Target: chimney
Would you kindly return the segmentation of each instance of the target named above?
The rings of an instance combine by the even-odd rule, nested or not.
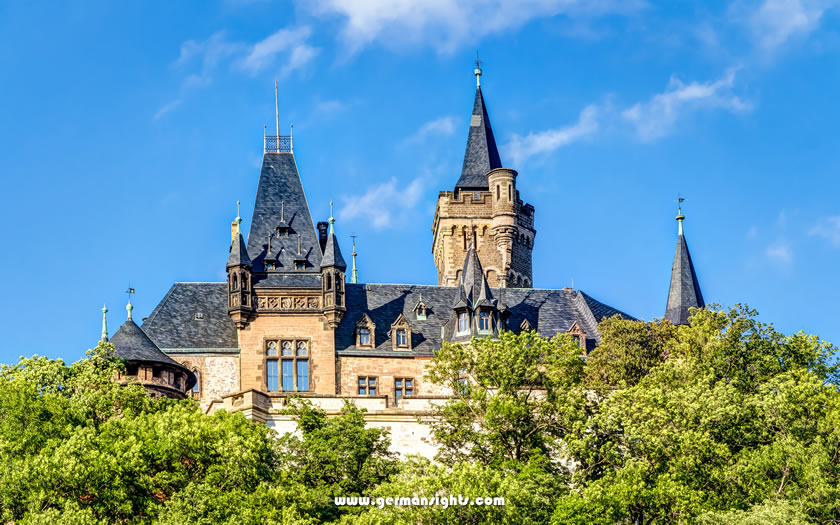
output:
[[[322,254],[324,253],[328,236],[329,223],[325,222],[318,222],[317,227],[319,238],[319,243],[321,248]]]

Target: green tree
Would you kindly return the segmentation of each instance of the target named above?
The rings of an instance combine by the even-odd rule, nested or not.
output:
[[[492,467],[501,467],[508,462],[526,464],[531,456],[557,457],[564,437],[575,432],[585,418],[587,396],[582,384],[584,365],[580,349],[576,342],[564,334],[551,339],[541,337],[533,330],[518,334],[502,331],[498,339],[484,338],[472,340],[469,345],[445,343],[430,366],[428,376],[431,381],[449,388],[455,394],[453,399],[436,407],[433,417],[426,418],[440,447],[438,459],[450,465],[460,462],[473,462]],[[553,465],[558,472],[564,471],[561,463],[557,462]]]
[[[812,520],[827,522],[840,517],[838,458],[840,454],[838,392],[835,384],[836,370],[830,361],[835,347],[805,334],[786,336],[757,321],[753,310],[740,306],[728,311],[698,310],[689,325],[679,327],[675,338],[668,345],[669,358],[663,364],[651,368],[636,384],[619,389],[605,397],[579,439],[569,443],[568,451],[580,466],[573,477],[574,490],[560,501],[554,518],[557,523],[686,522],[705,512],[746,511],[771,498],[801,502],[801,510]]]

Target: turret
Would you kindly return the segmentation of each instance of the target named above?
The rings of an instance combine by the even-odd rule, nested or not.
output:
[[[244,239],[239,228],[237,227],[232,239],[229,256],[226,267],[228,277],[227,281],[228,287],[228,313],[239,329],[244,328],[253,310],[252,269],[252,263],[248,255]]]
[[[346,264],[342,256],[334,231],[334,220],[332,208],[334,203],[330,202],[329,230],[320,267],[322,278],[322,290],[324,315],[331,328],[336,328],[343,317],[346,310],[345,303],[345,276]]]

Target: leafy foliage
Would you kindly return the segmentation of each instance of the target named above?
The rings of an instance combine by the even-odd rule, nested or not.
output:
[[[136,384],[121,387],[111,379],[123,368],[107,343],[89,352],[88,358],[70,365],[36,356],[0,370],[0,520],[28,524],[79,523],[214,523],[363,524],[394,523],[604,523],[795,524],[840,522],[840,399],[835,347],[803,332],[787,336],[757,321],[755,312],[739,305],[731,310],[694,310],[690,326],[610,319],[601,323],[602,344],[584,360],[577,344],[565,335],[545,340],[532,331],[444,346],[430,366],[428,378],[456,393],[426,419],[441,449],[436,462],[414,457],[399,459],[390,453],[388,431],[365,425],[365,413],[348,402],[339,414],[330,416],[307,401],[291,399],[286,413],[298,421],[298,432],[278,436],[270,428],[222,411],[210,416],[201,413],[194,401],[155,400]],[[504,497],[504,506],[336,506],[335,496],[443,498]]]

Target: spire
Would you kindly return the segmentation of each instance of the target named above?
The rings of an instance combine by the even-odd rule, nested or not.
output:
[[[252,267],[252,262],[249,257],[247,251],[243,236],[242,236],[241,232],[236,232],[235,236],[231,243],[230,250],[230,254],[226,266],[226,270],[236,266],[242,266],[250,268]]]
[[[104,304],[101,311],[103,315],[102,316],[102,331],[100,341],[104,342],[108,342],[108,337],[107,322],[106,315],[108,311],[107,307]]]
[[[127,293],[129,297],[127,307],[126,305],[127,315],[127,319],[128,321],[132,321],[132,312],[134,308],[131,302],[131,295],[135,293],[134,289],[130,287],[129,287],[125,293]]]
[[[352,262],[351,283],[355,284],[358,283],[358,276],[356,264],[356,248],[355,241],[356,235],[352,235],[352,254],[351,252]]]
[[[332,201],[331,204],[331,211],[329,220],[330,226],[329,234],[326,243],[323,257],[320,265],[322,269],[326,267],[333,266],[344,272],[346,269],[346,264],[341,253],[334,231],[334,226],[335,220],[332,213]]]
[[[479,259],[473,242],[467,253],[459,284],[459,292],[454,306],[467,305],[471,310],[484,304],[493,305],[493,297],[488,285]]]
[[[477,84],[466,149],[461,175],[456,185],[456,189],[465,190],[485,190],[489,187],[487,173],[493,169],[502,167],[502,165],[480,86],[481,62],[477,60],[475,72]]]
[[[705,305],[683,230],[683,222],[685,218],[681,211],[681,204],[685,199],[678,197],[678,213],[676,219],[678,223],[678,237],[676,251],[672,269],[672,273],[670,287],[666,309],[665,318],[677,325],[688,324],[689,308],[703,308]]]

